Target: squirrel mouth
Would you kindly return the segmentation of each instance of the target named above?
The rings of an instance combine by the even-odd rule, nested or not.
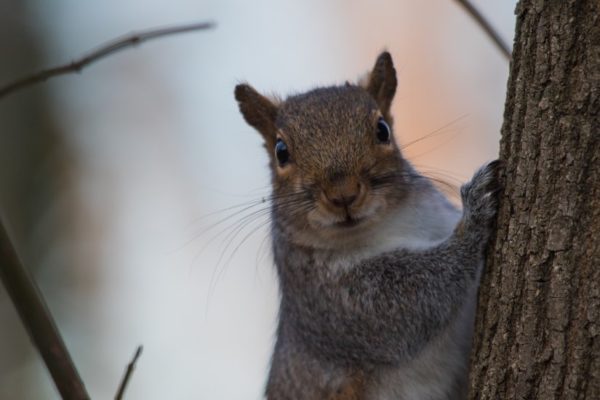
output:
[[[348,228],[357,226],[362,221],[361,219],[353,218],[350,214],[346,214],[346,216],[345,220],[336,223],[335,225],[342,228]]]

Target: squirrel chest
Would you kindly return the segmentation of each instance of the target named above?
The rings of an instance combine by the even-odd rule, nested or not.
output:
[[[475,290],[470,294],[453,322],[440,334],[415,354],[406,357],[406,361],[398,361],[406,356],[401,348],[395,356],[394,339],[387,337],[395,335],[396,330],[386,322],[377,320],[378,304],[353,304],[354,290],[379,291],[380,286],[360,287],[360,274],[355,275],[354,268],[366,268],[364,262],[387,252],[400,249],[428,249],[449,236],[461,215],[449,204],[429,193],[426,198],[406,200],[408,205],[367,236],[362,244],[336,251],[299,247],[292,244],[282,246],[283,239],[274,232],[274,250],[276,263],[280,269],[282,289],[281,325],[290,324],[288,343],[303,343],[297,351],[305,352],[328,366],[322,375],[324,392],[314,399],[433,399],[460,398],[464,392],[465,381],[457,377],[466,376],[466,357],[470,343]],[[297,368],[311,368],[300,356]],[[374,277],[381,285],[385,285],[386,276]],[[337,309],[335,304],[342,304],[344,309]],[[394,308],[393,298],[387,307]],[[396,265],[397,270],[402,270],[404,265]],[[281,327],[280,334],[287,330]]]

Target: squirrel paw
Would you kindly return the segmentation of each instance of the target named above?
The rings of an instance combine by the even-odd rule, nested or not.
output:
[[[500,186],[498,177],[501,166],[501,161],[495,160],[481,167],[474,175],[470,182],[464,184],[461,188],[461,196],[463,204],[463,217],[465,221],[471,222],[480,227],[486,227],[490,226],[496,216],[498,204],[498,193],[500,190]]]

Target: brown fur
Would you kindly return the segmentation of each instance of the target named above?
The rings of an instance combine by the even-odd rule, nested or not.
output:
[[[389,53],[384,52],[378,58],[367,82],[357,85],[348,84],[341,86],[318,88],[302,94],[291,96],[284,101],[276,103],[261,95],[247,84],[237,85],[235,92],[242,113],[247,122],[262,134],[271,161],[272,171],[273,194],[277,197],[290,199],[290,204],[305,205],[300,193],[315,199],[314,207],[294,207],[285,223],[292,231],[301,231],[307,236],[322,241],[332,240],[340,232],[307,223],[307,218],[313,222],[325,214],[341,223],[353,223],[355,215],[360,220],[360,211],[370,207],[392,207],[400,203],[406,194],[407,188],[403,183],[412,173],[407,166],[394,139],[390,144],[379,143],[376,136],[378,119],[383,117],[392,128],[390,107],[396,88],[395,70]],[[288,147],[291,161],[280,167],[275,156],[274,147],[277,139],[282,139]],[[357,198],[347,207],[343,207],[349,198]],[[391,181],[397,183],[392,188]]]
[[[271,228],[273,253],[280,283],[281,299],[277,337],[266,392],[268,400],[367,400],[389,398],[440,400],[459,399],[464,382],[470,334],[473,296],[483,259],[482,250],[489,235],[489,221],[495,214],[495,198],[488,193],[497,168],[492,164],[480,171],[462,193],[467,211],[458,230],[452,231],[460,217],[456,209],[421,175],[404,159],[396,142],[378,139],[378,120],[383,117],[392,127],[390,108],[397,82],[391,56],[385,51],[378,58],[365,83],[319,88],[275,102],[260,94],[247,84],[237,85],[235,93],[242,115],[263,136],[270,159],[272,186]],[[275,144],[279,139],[285,143],[288,153],[282,164],[277,160]]]
[[[402,201],[407,189],[402,185],[403,175],[412,176],[409,170],[403,172],[404,160],[396,143],[379,143],[377,139],[377,122],[382,116],[392,128],[390,108],[397,84],[394,67],[389,53],[384,52],[378,58],[366,82],[335,87],[320,88],[301,94],[288,97],[285,101],[276,102],[260,94],[248,84],[237,85],[235,96],[245,120],[262,134],[271,162],[274,197],[285,199],[275,206],[280,210],[290,203],[289,212],[282,212],[279,217],[289,233],[302,232],[318,241],[329,242],[333,239],[339,239],[337,229],[332,232],[311,225],[308,221],[310,212],[327,214],[344,222],[351,216],[360,215],[360,210],[377,201],[382,202],[382,207],[392,207]],[[301,395],[294,391],[299,389],[305,398],[336,400],[358,400],[363,398],[367,380],[364,370],[353,369],[354,372],[342,372],[340,377],[331,380],[319,390],[304,388],[292,389],[288,383],[283,389],[278,383],[270,383],[268,398],[297,398]],[[295,376],[299,380],[315,380],[319,375],[314,371],[309,373],[304,355],[287,355],[285,365],[298,366],[282,374]],[[284,167],[278,164],[274,150],[276,139],[284,140],[288,148],[291,160]],[[281,368],[277,357],[273,362],[273,368]],[[306,207],[306,201],[311,201],[314,207]],[[297,195],[304,192],[310,200]],[[396,185],[385,182],[385,177]],[[299,378],[306,373],[307,378]]]
[[[379,56],[371,73],[369,79],[366,89],[377,102],[379,107],[382,111],[384,117],[390,124],[392,121],[390,110],[391,103],[396,91],[397,83],[396,73],[391,56],[388,52],[384,52]]]
[[[360,400],[364,399],[364,396],[367,385],[367,379],[364,372],[360,371],[349,376],[339,387],[336,391],[327,398],[327,400]]]
[[[255,89],[248,85],[244,84],[236,86],[234,95],[240,106],[240,110],[248,123],[255,128],[262,134],[267,146],[271,149],[275,143],[276,128],[274,123],[277,115],[277,107],[272,101],[258,93]]]

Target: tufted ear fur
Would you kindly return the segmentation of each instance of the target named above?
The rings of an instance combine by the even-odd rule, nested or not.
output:
[[[269,148],[273,148],[276,140],[276,128],[275,121],[277,116],[278,108],[272,101],[258,93],[254,88],[247,84],[240,84],[235,87],[235,97],[238,102],[240,111],[248,124],[252,126],[261,133],[266,143],[264,144]]]
[[[360,84],[374,97],[385,119],[391,124],[390,107],[396,91],[397,84],[396,71],[393,64],[392,58],[389,52],[385,51],[379,55],[374,66],[367,79]]]

